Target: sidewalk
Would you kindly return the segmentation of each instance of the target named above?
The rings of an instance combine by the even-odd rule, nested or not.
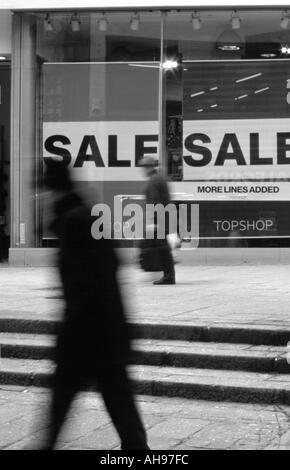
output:
[[[179,263],[176,267],[177,277],[177,284],[173,286],[153,286],[151,280],[158,278],[158,274],[144,273],[132,266],[123,267],[120,271],[120,278],[130,321],[188,324],[211,326],[239,326],[290,329],[290,265],[230,266],[183,266]],[[11,315],[25,318],[58,319],[62,310],[62,301],[59,297],[61,293],[58,288],[60,284],[56,270],[52,268],[20,268],[6,267],[0,264],[0,317]]]
[[[122,267],[120,276],[129,317],[132,322],[144,322],[179,325],[225,326],[290,330],[290,289],[289,285],[290,265],[238,266],[184,266],[179,263],[176,267],[177,275],[177,286],[153,286],[151,280],[159,276],[144,273],[132,266]],[[177,398],[155,397],[138,395],[138,401],[148,433],[151,449],[174,449],[179,450],[204,449],[290,449],[290,407],[279,405],[263,405],[192,400]],[[52,268],[12,268],[0,264],[0,318],[49,319],[60,319],[63,305],[59,281],[56,270]],[[49,401],[50,391],[45,389],[2,386],[0,388],[0,449],[19,449],[32,446],[42,440],[46,425],[44,410]],[[80,394],[72,409],[68,424],[60,439],[59,449],[119,449],[119,441],[101,401],[96,394]]]
[[[252,449],[281,450],[290,448],[290,407],[285,407],[209,402],[178,399],[137,396],[138,404],[147,430],[149,444],[152,450],[170,450],[225,449],[240,450]],[[45,412],[51,393],[45,389],[10,387],[0,388],[0,449],[11,450],[32,449],[43,444],[46,429]],[[58,449],[73,450],[119,449],[119,440],[101,400],[95,393],[79,394],[72,407],[65,427],[59,439]]]

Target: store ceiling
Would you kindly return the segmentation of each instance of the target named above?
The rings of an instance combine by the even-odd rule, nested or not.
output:
[[[166,15],[164,38],[172,44],[176,44],[183,56],[183,60],[213,58],[213,47],[220,34],[227,29],[231,29],[231,22],[232,10],[227,11],[200,11],[202,26],[200,30],[194,30],[191,21],[192,12],[184,11],[170,11]],[[143,41],[147,48],[160,42],[160,12],[140,12],[140,25],[137,31],[131,31],[130,26],[130,20],[133,12],[113,13],[105,13],[108,24],[107,30],[104,34],[98,30],[98,20],[102,17],[100,13],[79,12],[79,16],[81,23],[80,36],[91,42],[92,34],[96,41],[103,36],[110,39],[111,44],[117,41],[122,42],[122,39],[136,44]],[[266,10],[246,11],[237,11],[241,21],[241,28],[236,31],[243,42],[247,44],[247,49],[244,58],[259,58],[263,51],[259,44],[265,45],[265,51],[279,48],[281,43],[290,45],[290,29],[281,29],[280,24],[283,11],[279,10]],[[42,40],[51,44],[59,42],[59,34],[64,33],[76,38],[72,32],[70,23],[72,12],[64,13],[51,13],[50,17],[54,30],[50,33],[43,33]],[[37,13],[40,27],[45,17],[45,13]]]
[[[192,27],[191,20],[192,12],[173,11],[166,14],[166,34],[172,38],[188,39],[189,38],[208,41],[215,35],[219,34],[225,29],[230,28],[230,23],[232,10],[227,11],[204,11],[200,12],[202,27],[199,31],[194,31]],[[290,30],[283,30],[279,27],[283,10],[258,10],[256,11],[241,11],[237,13],[241,19],[241,27],[238,31],[240,35],[245,36],[274,32],[283,35],[287,34],[290,38]],[[140,17],[141,22],[139,30],[135,32],[136,36],[143,35],[145,30],[148,35],[156,35],[156,23],[160,21],[160,12],[141,12]],[[130,31],[129,24],[131,16],[130,12],[126,13],[105,13],[109,23],[108,32],[113,33],[128,28]],[[101,15],[97,13],[80,12],[82,28],[84,30],[88,29],[91,21],[97,21]],[[67,23],[69,28],[71,13],[51,13],[51,19],[57,23]],[[44,18],[44,14],[37,13],[38,18]]]

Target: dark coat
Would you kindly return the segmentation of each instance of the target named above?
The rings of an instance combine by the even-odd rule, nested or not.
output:
[[[52,227],[60,239],[59,266],[64,292],[66,307],[63,325],[58,340],[56,352],[56,362],[64,367],[78,371],[87,376],[94,375],[98,367],[127,361],[130,350],[128,326],[126,322],[122,300],[116,276],[118,264],[111,240],[95,240],[90,233],[93,220],[90,213],[90,209],[75,193],[70,193],[55,205],[55,220]]]
[[[161,204],[166,207],[170,202],[170,196],[167,181],[162,176],[155,172],[150,178],[145,189],[145,194],[146,204]],[[165,225],[165,235],[168,235],[169,229],[168,222]],[[155,226],[157,223],[157,213],[154,216],[154,220]],[[159,243],[164,244],[162,243],[167,243],[166,240],[159,240]]]
[[[156,172],[150,178],[145,189],[145,196],[147,204],[156,204],[160,203],[166,206],[166,205],[170,203],[170,197],[167,183],[165,179]]]

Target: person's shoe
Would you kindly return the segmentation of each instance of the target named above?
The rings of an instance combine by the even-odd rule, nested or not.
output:
[[[165,276],[160,279],[153,282],[154,285],[171,285],[176,284],[175,278],[173,277],[165,277]]]

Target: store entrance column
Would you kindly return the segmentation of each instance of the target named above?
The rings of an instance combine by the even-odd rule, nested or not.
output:
[[[0,64],[0,262],[4,261],[8,258],[8,254],[10,235],[10,190],[9,185],[10,163],[10,99],[11,77],[11,69],[9,64]]]

